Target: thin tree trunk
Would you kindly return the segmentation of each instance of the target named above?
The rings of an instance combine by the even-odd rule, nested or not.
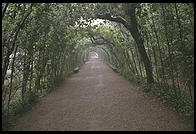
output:
[[[24,98],[26,90],[26,72],[27,74],[26,66],[26,62],[27,52],[26,51],[28,50],[25,50],[24,60],[23,69],[23,76],[22,89],[22,99],[24,103]]]
[[[131,61],[130,62],[130,57],[126,49],[125,51],[126,61],[127,59],[129,69],[134,73],[135,73],[134,68]],[[130,66],[131,66],[131,67],[130,68]]]
[[[144,37],[146,37],[146,41],[148,49],[148,53],[150,61],[152,61],[150,48],[150,43],[149,43],[147,34],[146,32],[146,36]]]
[[[192,105],[194,101],[191,90],[191,86],[190,86],[189,82],[187,82],[189,91],[190,96],[191,100]]]
[[[14,36],[13,42],[12,42],[10,51],[8,51],[8,53],[4,61],[2,73],[2,85],[4,85],[4,82],[5,78],[9,63],[10,58],[9,57],[12,53],[14,51],[16,40],[17,42],[18,35],[21,29],[24,24],[24,23],[29,15],[30,15],[32,11],[32,6],[35,4],[31,4],[30,11],[24,16],[19,24],[19,25]]]
[[[14,69],[14,65],[16,56],[17,48],[18,50],[18,45],[17,45],[14,52],[14,55],[12,63],[12,67],[11,76],[10,87],[9,91],[8,104],[8,111],[9,113],[9,108],[11,97],[13,85],[12,86],[13,82],[13,74],[15,70]]]
[[[158,70],[157,67],[157,60],[154,46],[152,46],[153,53],[155,64],[155,68],[157,76],[157,80],[159,84],[160,83]]]
[[[171,77],[172,81],[172,86],[175,87],[176,87],[175,80],[175,73],[173,73],[178,71],[178,68],[177,70],[176,65],[174,65],[173,58],[173,47],[172,46],[174,45],[169,46],[171,45],[168,46],[168,51],[170,51],[170,60],[172,71],[172,79]],[[171,43],[172,45],[173,43],[172,44],[173,40],[173,35],[171,31],[170,36],[171,36],[170,39],[171,37],[170,41],[171,42],[167,44],[170,44]],[[177,93],[175,89],[174,90],[176,96],[177,98]],[[171,25],[174,27],[174,25],[173,20]],[[165,20],[166,22],[166,18],[165,16]],[[166,6],[165,9],[166,11]]]
[[[136,55],[139,66],[139,69],[141,80],[143,80],[143,78],[141,66],[140,60],[137,47],[136,46],[137,45],[134,45],[135,47]]]
[[[30,86],[29,90],[31,93],[32,88],[33,74],[33,65],[34,67],[33,60],[33,54],[31,57],[31,67],[30,71],[31,69],[30,74],[31,72],[30,77]]]
[[[165,73],[163,65],[163,63],[161,51],[159,38],[157,32],[157,31],[154,20],[153,15],[151,12],[152,18],[152,22],[154,29],[155,36],[156,38],[159,50],[160,61],[161,63],[162,76],[161,76],[163,81],[164,81],[165,84],[165,76],[164,78]]]
[[[4,16],[9,3],[6,3],[5,7],[3,8],[2,15],[2,21]]]
[[[176,14],[178,26],[179,32],[179,36],[180,36],[179,40],[180,40],[182,44],[181,44],[183,47],[183,41],[182,43],[183,38],[182,31],[182,26],[180,22],[180,19],[178,13],[177,3],[174,3],[175,7]]]
[[[171,72],[170,74],[172,78],[172,85],[174,86],[175,85],[174,82],[174,73],[173,66],[172,57],[170,45],[169,40],[167,36],[168,36],[168,32],[167,27],[168,26],[164,25],[165,32],[166,42],[168,50],[169,58],[169,64]],[[165,15],[164,14],[166,13],[163,13],[164,20],[165,22]]]
[[[135,68],[137,74],[139,77],[139,70],[138,72],[136,63],[132,49],[130,49],[130,50],[132,57]]]

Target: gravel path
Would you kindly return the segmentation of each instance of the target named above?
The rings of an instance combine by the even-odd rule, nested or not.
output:
[[[44,97],[28,112],[18,119],[15,126],[9,129],[12,130],[42,130],[40,131],[49,130],[118,130],[167,130],[194,130],[191,124],[187,123],[180,115],[166,105],[154,99],[150,95],[145,93],[136,85],[128,81],[118,73],[114,73],[109,67],[97,59],[92,59],[82,66],[80,72],[72,75],[66,79],[62,85]]]

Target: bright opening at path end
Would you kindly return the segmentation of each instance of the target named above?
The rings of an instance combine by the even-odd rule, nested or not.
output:
[[[89,52],[89,55],[91,59],[99,58],[99,57],[97,53],[93,51],[94,52]]]

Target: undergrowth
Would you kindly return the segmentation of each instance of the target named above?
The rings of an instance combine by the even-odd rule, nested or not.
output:
[[[186,92],[182,90],[172,86],[166,85],[162,85],[155,83],[153,87],[151,87],[152,92],[153,96],[154,96],[158,99],[168,104],[174,108],[179,112],[183,114],[185,116],[189,118],[192,118],[194,115],[194,104],[190,97],[190,95]]]
[[[65,80],[68,76],[72,74],[72,72],[68,72],[64,77],[60,76],[57,77],[51,80],[54,82],[48,82],[52,84],[48,85],[48,87],[44,87],[45,89],[45,90],[41,92],[37,92],[33,90],[33,91],[26,92],[23,99],[20,97],[21,98],[16,98],[15,101],[11,101],[9,107],[6,105],[2,106],[2,128],[5,132],[6,129],[7,131],[9,127],[12,126],[15,121],[19,116],[24,114],[25,113],[30,110],[34,103],[35,104],[39,98],[40,97],[45,95],[53,90],[55,86],[56,87],[59,86],[63,80]]]
[[[37,94],[34,92],[27,92],[24,97],[24,99],[20,98],[16,99],[15,101],[11,101],[9,107],[6,105],[2,107],[2,126],[3,130],[7,130],[10,125],[14,122],[16,118],[22,114],[23,114],[31,109],[32,104],[34,104],[35,103],[37,98],[38,98],[38,94]]]
[[[134,75],[136,74],[132,74],[129,72],[124,71],[126,70],[119,70],[120,74],[126,78],[127,79],[131,81],[140,85],[144,91],[144,92],[148,92],[152,94],[154,97],[163,102],[166,103],[177,110],[177,111],[181,113],[186,117],[191,120],[194,119],[194,105],[193,101],[188,93],[170,85],[167,85],[155,83],[153,85],[149,85],[140,79],[139,76]]]

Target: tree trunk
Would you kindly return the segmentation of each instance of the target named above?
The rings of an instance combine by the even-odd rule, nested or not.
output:
[[[157,41],[158,48],[159,50],[159,54],[161,66],[161,72],[162,74],[160,76],[163,81],[164,81],[164,85],[166,83],[165,80],[165,73],[163,65],[163,61],[161,51],[160,42],[159,38],[155,24],[153,15],[151,12],[152,18],[151,17],[152,21],[152,25],[154,25],[150,28],[152,28],[152,31],[154,31],[156,39]],[[153,29],[152,27],[154,27],[154,30]]]
[[[133,37],[137,44],[138,49],[141,56],[142,61],[143,61],[146,72],[147,78],[147,83],[149,84],[153,84],[154,82],[152,71],[152,66],[150,61],[147,55],[146,51],[144,47],[143,40],[140,33],[139,32],[137,28],[137,23],[135,13],[135,6],[133,5],[132,4],[129,8],[130,25],[130,28],[128,29],[131,33]]]
[[[139,75],[139,73],[137,68],[136,63],[132,49],[130,47],[130,50],[133,62],[134,63],[135,71],[137,75],[138,77]]]
[[[24,102],[24,98],[26,90],[26,84],[27,83],[26,74],[27,72],[26,67],[27,69],[26,64],[27,52],[26,51],[28,50],[25,50],[24,60],[23,69],[23,76],[22,89],[22,99]]]
[[[129,69],[134,73],[135,73],[133,65],[130,59],[130,55],[129,55],[127,50],[125,50],[125,54],[126,60],[128,64]]]
[[[138,53],[138,50],[136,45],[134,45],[135,47],[136,55],[138,63],[140,76],[141,78],[141,80],[143,80],[142,69],[141,64],[140,57]]]
[[[128,13],[129,18],[130,16],[130,23],[128,23],[125,19],[120,16],[121,17],[112,17],[111,14],[100,15],[98,14],[95,16],[100,19],[105,19],[119,23],[123,24],[129,31],[136,42],[139,52],[141,56],[141,59],[144,64],[145,69],[147,77],[147,84],[150,85],[154,83],[154,81],[152,71],[152,66],[150,61],[147,55],[146,51],[144,47],[143,40],[140,33],[139,32],[137,28],[137,23],[135,13],[135,8],[137,4],[132,4],[134,3],[127,5]]]
[[[150,61],[152,61],[151,54],[150,43],[149,42],[147,33],[145,33],[146,41],[146,42],[148,49],[148,53]]]
[[[32,8],[34,4],[31,4],[30,10],[22,19],[18,25],[16,29],[17,29],[14,36],[13,41],[10,45],[11,45],[10,51],[9,49],[7,56],[6,54],[6,57],[4,61],[3,67],[1,68],[3,68],[2,73],[2,85],[4,85],[4,82],[6,74],[9,64],[9,60],[10,60],[9,56],[11,55],[14,50],[16,41],[17,41],[18,36],[21,29],[24,24],[24,23],[28,17],[31,13],[32,12]]]
[[[16,56],[17,48],[18,50],[18,45],[17,45],[14,52],[14,55],[12,63],[12,67],[11,76],[10,87],[9,91],[8,104],[8,113],[9,111],[9,106],[11,98],[12,90],[13,84],[12,86],[13,82],[13,77],[14,69],[14,65]]]
[[[9,3],[6,3],[5,7],[3,8],[2,15],[2,21],[4,16]]]

